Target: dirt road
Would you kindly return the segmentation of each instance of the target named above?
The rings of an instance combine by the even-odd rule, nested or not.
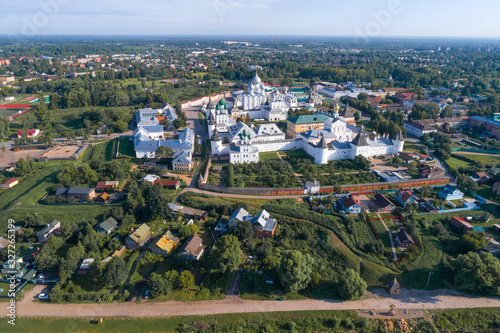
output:
[[[500,307],[500,298],[475,297],[451,291],[403,291],[402,295],[388,297],[386,290],[378,290],[357,301],[317,300],[273,301],[265,301],[243,300],[236,296],[232,296],[222,300],[195,302],[183,302],[173,301],[161,303],[140,303],[82,304],[53,304],[33,302],[28,297],[23,301],[19,302],[17,307],[19,316],[50,317],[165,317],[187,315],[202,315],[234,313],[319,310],[356,310],[361,309],[379,311],[388,310],[390,305],[394,304],[397,309],[428,310],[435,309],[470,308],[491,307]]]

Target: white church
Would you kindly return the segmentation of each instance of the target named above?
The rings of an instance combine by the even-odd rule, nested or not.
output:
[[[248,84],[248,88],[247,92],[233,94],[234,103],[230,115],[225,101],[214,104],[210,103],[202,107],[202,112],[206,114],[207,119],[212,123],[212,115],[216,116],[222,114],[228,114],[228,118],[236,119],[239,117],[247,117],[250,119],[264,119],[270,121],[279,121],[286,120],[289,108],[296,109],[301,107],[295,95],[286,88],[281,93],[278,88],[271,93],[266,93],[266,88],[260,77],[256,74],[252,81]],[[223,132],[219,127],[218,132]],[[218,120],[216,124],[222,124]]]
[[[274,124],[263,124],[256,128],[252,125],[248,126],[240,121],[226,127],[228,132],[222,133],[218,131],[225,126],[218,127],[216,123],[210,125],[214,127],[210,132],[211,138],[212,156],[229,156],[230,163],[250,163],[259,161],[259,153],[264,152],[281,151],[302,149],[313,158],[316,164],[327,164],[330,160],[353,159],[359,155],[369,158],[382,155],[395,155],[403,151],[404,139],[401,130],[394,138],[384,137],[371,133],[365,133],[362,129],[350,124],[341,116],[336,111],[333,117],[328,118],[325,122],[325,128],[320,130],[313,130],[298,134],[296,138],[287,139],[285,134]],[[226,139],[226,143],[223,143],[223,134]]]

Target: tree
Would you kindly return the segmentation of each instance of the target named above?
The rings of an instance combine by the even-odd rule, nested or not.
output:
[[[278,270],[279,277],[282,285],[287,292],[297,292],[307,287],[307,286],[311,280],[312,267],[313,263],[313,258],[308,254],[303,254],[296,250],[284,252],[282,257],[280,266]]]
[[[170,147],[164,146],[160,146],[156,151],[156,157],[159,158],[168,158],[172,156],[174,152],[173,151]]]
[[[456,286],[461,289],[474,292],[497,294],[500,292],[500,261],[491,254],[487,252],[482,252],[480,255],[474,252],[470,252],[463,255],[459,255],[456,259],[451,262],[453,268],[455,272],[455,277],[454,281]]]
[[[195,282],[193,274],[189,271],[185,270],[179,275],[177,280],[177,284],[181,289],[185,289],[194,285],[194,281]]]
[[[473,231],[470,231],[461,236],[461,244],[466,251],[476,251],[487,246],[488,242],[484,233],[481,233]]]
[[[468,175],[464,174],[460,174],[457,178],[457,185],[460,190],[466,193],[470,192],[474,194],[476,193],[478,187],[477,183],[472,180]]]
[[[396,156],[395,155],[392,159],[392,163],[396,165],[400,165],[404,162],[403,161],[400,157]]]
[[[50,123],[52,115],[52,110],[47,108],[44,101],[45,98],[43,96],[39,96],[38,105],[36,109],[33,112],[39,122],[42,128],[43,127],[47,127]]]
[[[152,273],[149,280],[149,285],[151,292],[151,296],[155,297],[168,294],[172,291],[172,283],[168,280],[163,277],[159,274],[155,273]]]
[[[416,172],[417,170],[416,162],[414,161],[413,161],[408,164],[408,170],[407,168],[408,173],[412,174]]]
[[[106,283],[111,286],[116,286],[121,284],[126,279],[127,275],[126,264],[124,260],[120,257],[115,257],[107,264],[104,270],[103,277]]]
[[[238,223],[235,227],[233,231],[233,234],[237,237],[238,237],[239,241],[243,241],[247,240],[252,239],[252,238],[254,234],[254,230],[252,225],[250,221],[243,221]]]
[[[240,244],[236,236],[232,235],[225,235],[217,242],[214,248],[211,253],[211,263],[212,261],[211,270],[212,273],[228,273],[234,271],[238,266],[241,257],[241,253]]]
[[[73,274],[76,269],[79,262],[83,258],[85,254],[85,250],[80,241],[76,246],[70,247],[65,256],[61,261],[59,269],[59,274],[61,278],[68,278]]]
[[[342,281],[339,286],[339,293],[343,298],[347,300],[351,300],[358,299],[364,295],[367,286],[366,282],[362,279],[356,271],[350,268],[345,271],[342,277]]]

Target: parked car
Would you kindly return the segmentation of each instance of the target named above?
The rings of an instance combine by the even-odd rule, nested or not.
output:
[[[49,295],[44,293],[40,293],[38,296],[38,299],[41,300],[49,300]]]
[[[150,294],[150,290],[146,290],[145,295],[144,293],[144,298],[147,299],[149,298]]]

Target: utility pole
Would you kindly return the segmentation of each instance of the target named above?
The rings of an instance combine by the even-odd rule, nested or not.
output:
[[[427,283],[427,287],[428,287],[430,280],[431,277],[433,273],[431,270],[429,273],[429,275]]]

